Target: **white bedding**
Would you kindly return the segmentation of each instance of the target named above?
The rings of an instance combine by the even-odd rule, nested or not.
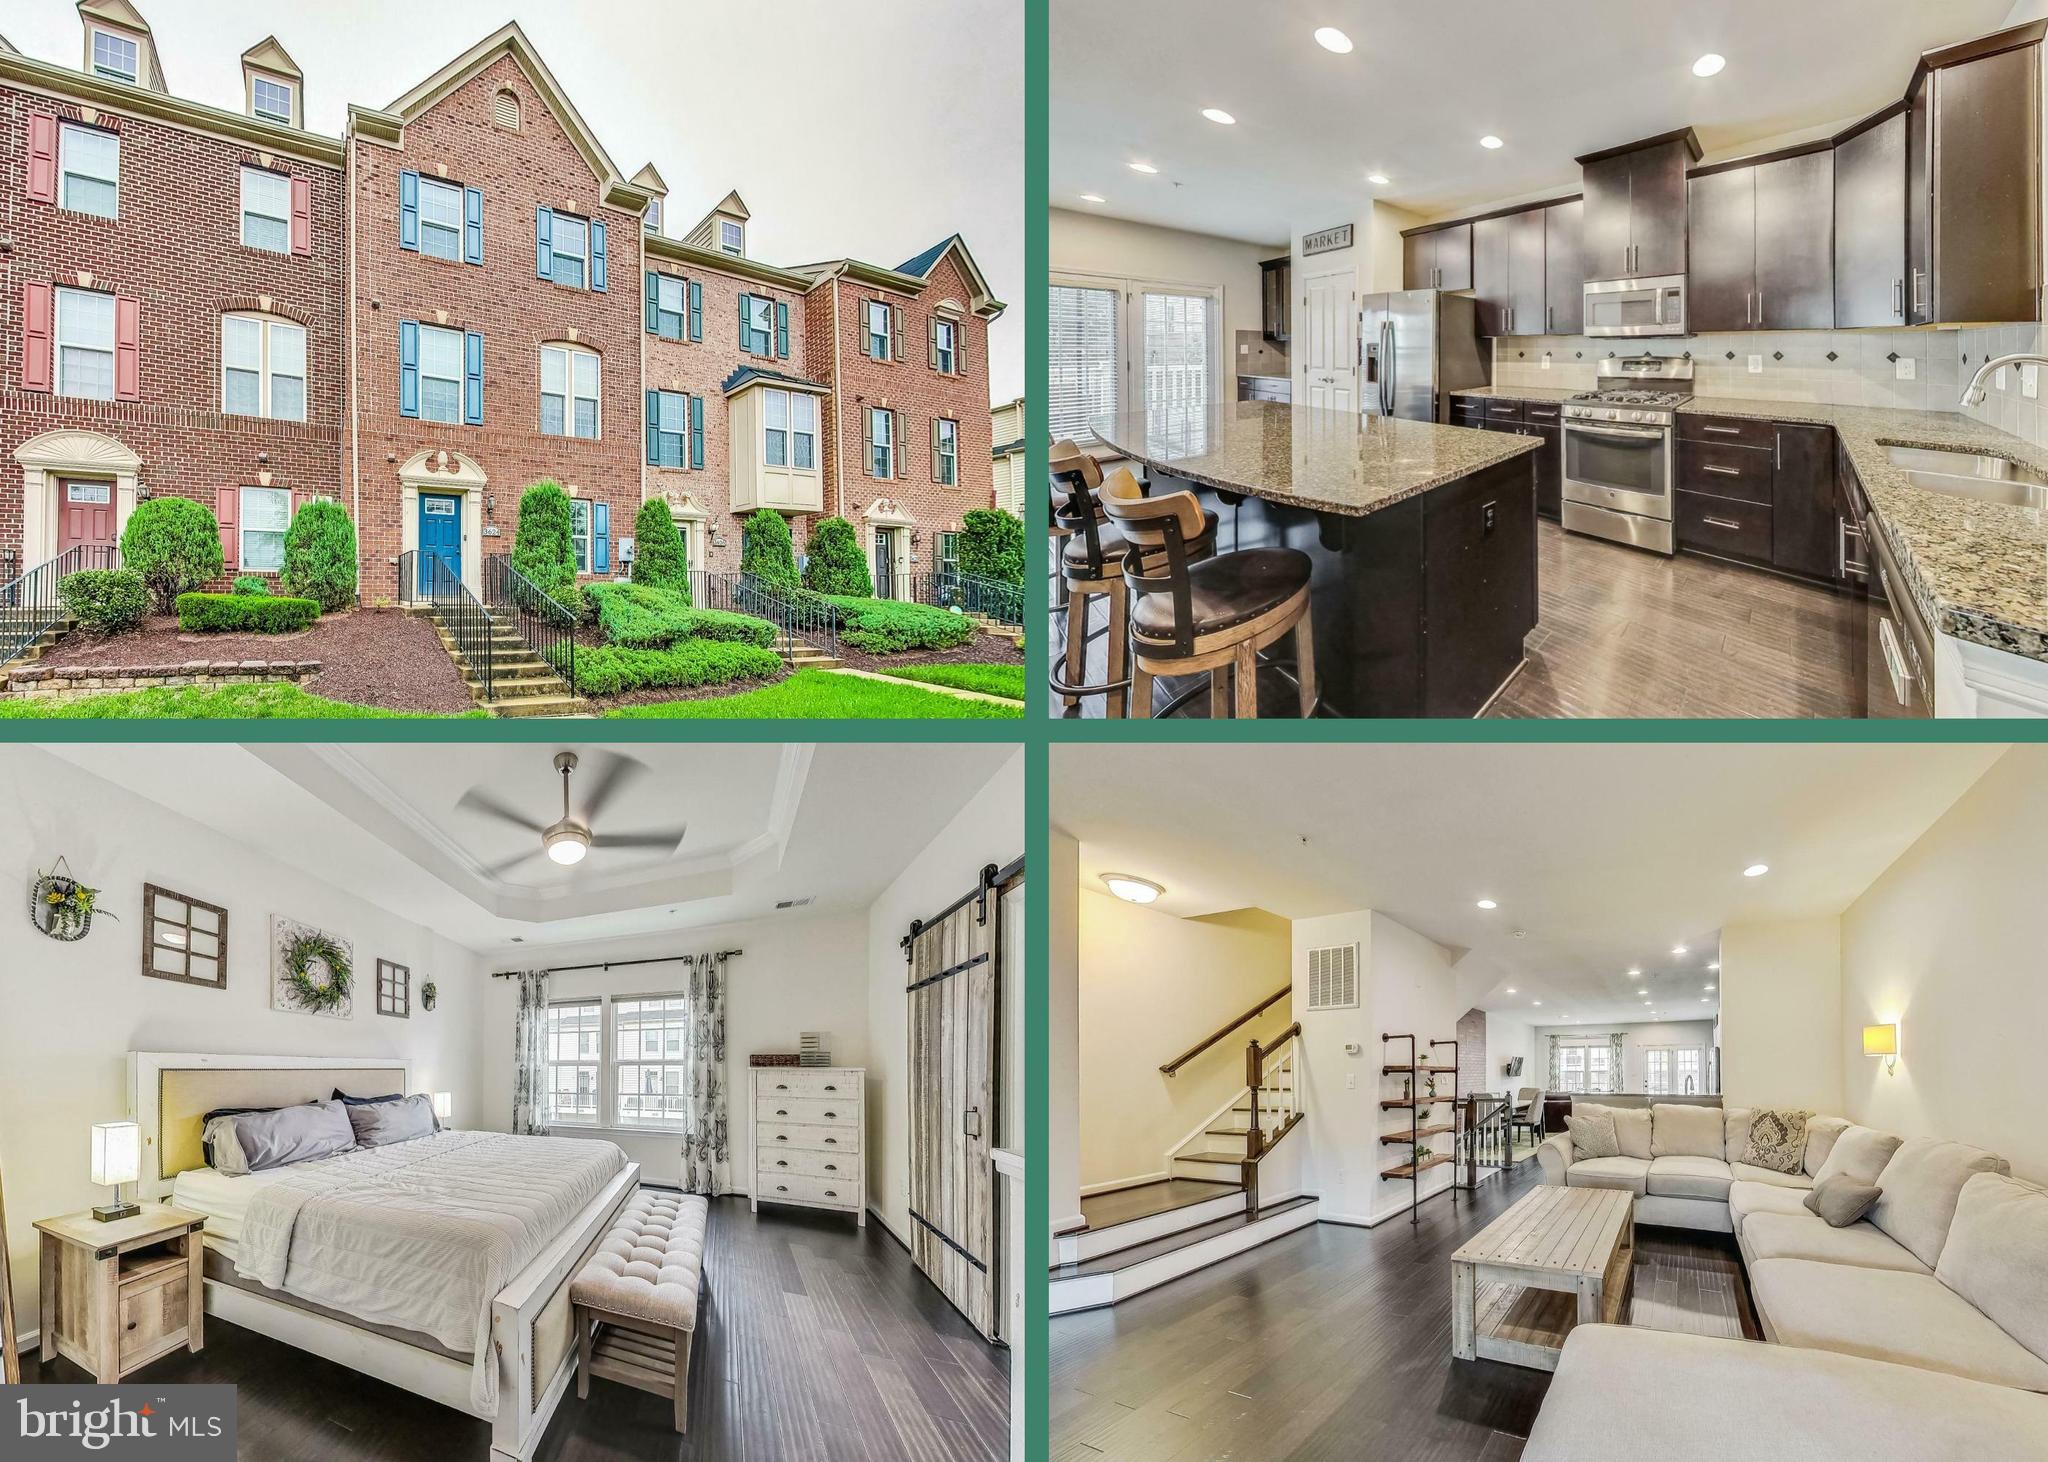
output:
[[[209,1168],[198,1168],[180,1174],[174,1179],[171,1200],[175,1206],[204,1215],[208,1220],[203,1233],[207,1245],[233,1258],[249,1202],[261,1188],[285,1175],[285,1168],[232,1177]]]
[[[242,1203],[235,1261],[238,1275],[371,1322],[424,1332],[449,1348],[474,1355],[471,1402],[486,1415],[496,1410],[496,1376],[488,1341],[491,1301],[627,1163],[623,1152],[611,1142],[447,1130],[415,1141],[359,1150],[270,1172]]]

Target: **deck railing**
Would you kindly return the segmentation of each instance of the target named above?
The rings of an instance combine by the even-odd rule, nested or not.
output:
[[[533,583],[512,565],[509,554],[488,555],[485,562],[485,602],[501,619],[515,624],[521,637],[538,654],[563,675],[572,692],[575,687],[576,615]]]
[[[27,650],[63,617],[64,609],[57,588],[64,578],[86,566],[86,547],[76,546],[0,586],[0,666],[11,662]]]
[[[449,631],[488,701],[494,698],[494,666],[493,617],[481,602],[462,582],[451,564],[440,554],[406,550],[398,559],[397,599],[401,605],[432,603],[443,626]]]

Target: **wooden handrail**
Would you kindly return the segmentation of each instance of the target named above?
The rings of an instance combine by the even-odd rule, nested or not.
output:
[[[1159,1070],[1170,1077],[1176,1074],[1178,1069],[1221,1041],[1237,1028],[1253,1019],[1290,994],[1292,989],[1291,985],[1282,988],[1183,1053],[1172,1061],[1161,1066]]]

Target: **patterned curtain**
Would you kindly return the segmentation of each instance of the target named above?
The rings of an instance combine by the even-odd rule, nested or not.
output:
[[[1548,1091],[1561,1091],[1560,1038],[1554,1034],[1548,1038]]]
[[[709,1196],[729,1190],[728,1135],[725,1066],[725,955],[708,953],[691,958],[689,1038],[684,1053],[683,1084],[688,1097],[681,1154],[684,1191]]]
[[[546,1017],[549,975],[545,970],[518,973],[518,1001],[515,1022],[515,1076],[513,1132],[526,1135],[546,1135],[548,1077],[546,1039]]]
[[[1617,1093],[1626,1090],[1623,1068],[1623,1035],[1619,1032],[1612,1032],[1609,1037],[1610,1057],[1610,1090]]]

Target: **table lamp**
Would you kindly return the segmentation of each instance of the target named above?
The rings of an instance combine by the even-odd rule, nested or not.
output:
[[[95,1123],[91,1129],[91,1174],[94,1185],[114,1187],[114,1202],[92,1208],[92,1216],[103,1223],[136,1216],[140,1210],[137,1203],[121,1201],[120,1185],[139,1180],[140,1128],[134,1121]]]
[[[452,1123],[452,1093],[445,1091],[437,1091],[432,1094],[432,1103],[435,1116],[439,1125],[445,1129]]]

